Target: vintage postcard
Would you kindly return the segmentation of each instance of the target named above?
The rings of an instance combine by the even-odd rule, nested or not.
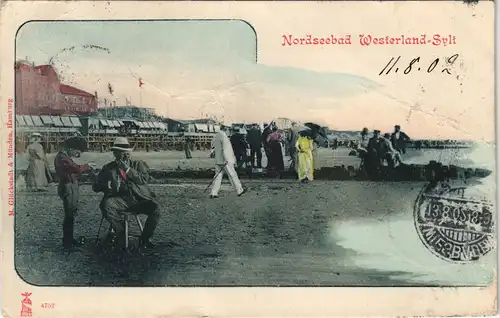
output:
[[[470,4],[458,1],[388,2],[353,1],[315,2],[45,2],[5,2],[1,8],[2,206],[2,314],[7,317],[102,317],[371,316],[496,315],[497,239],[494,54],[494,3],[487,1]]]

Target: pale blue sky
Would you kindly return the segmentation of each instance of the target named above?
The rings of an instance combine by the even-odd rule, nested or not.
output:
[[[17,38],[17,56],[22,57],[27,55],[37,63],[46,63],[50,57],[55,55],[64,48],[91,44],[110,49],[113,59],[118,59],[125,63],[140,64],[151,59],[161,61],[162,55],[189,60],[198,63],[229,63],[233,61],[241,61],[254,62],[256,47],[254,31],[245,23],[237,20],[227,21],[142,21],[90,22],[33,22],[26,24],[19,30]]]

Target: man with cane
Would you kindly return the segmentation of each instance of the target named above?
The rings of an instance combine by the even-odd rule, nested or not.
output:
[[[243,187],[235,170],[236,160],[231,143],[225,131],[226,127],[221,125],[220,129],[214,137],[213,144],[216,163],[215,170],[215,175],[209,187],[212,186],[210,198],[218,198],[224,172],[227,174],[231,183],[236,190],[238,197],[245,193],[247,189]]]
[[[74,219],[78,210],[79,192],[78,177],[84,172],[89,171],[89,164],[79,165],[74,162],[72,157],[78,158],[86,149],[87,142],[83,137],[75,136],[68,139],[64,142],[63,149],[59,151],[54,160],[56,174],[59,182],[57,191],[58,195],[63,201],[64,214],[63,229],[63,247],[67,252],[71,251],[76,247],[80,247],[83,243],[74,239]]]

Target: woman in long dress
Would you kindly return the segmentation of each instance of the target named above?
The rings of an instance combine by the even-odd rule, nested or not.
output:
[[[301,182],[305,184],[314,179],[313,175],[314,171],[313,164],[313,141],[311,135],[308,131],[299,132],[300,136],[297,140],[296,146],[298,153],[298,177]]]
[[[28,146],[27,150],[28,154],[28,166],[26,174],[26,185],[29,190],[39,192],[48,191],[44,188],[48,186],[48,183],[52,181],[46,157],[42,146],[39,141],[40,141],[40,135],[36,133],[32,135],[32,143]]]
[[[273,126],[272,130],[273,132],[267,136],[266,142],[269,144],[270,158],[268,165],[270,168],[277,172],[284,172],[284,166],[283,151],[281,143],[282,138],[281,134],[277,132],[278,128]]]

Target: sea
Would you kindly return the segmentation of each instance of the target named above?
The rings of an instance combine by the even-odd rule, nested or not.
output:
[[[356,256],[351,261],[355,266],[369,270],[377,270],[382,273],[386,272],[389,278],[406,281],[408,285],[457,286],[485,286],[492,283],[497,269],[497,258],[495,249],[476,261],[465,264],[454,263],[435,257],[419,240],[413,221],[413,211],[410,205],[401,210],[398,214],[383,220],[361,220],[332,223],[331,234],[336,243],[355,252]],[[432,159],[448,165],[455,165],[467,168],[480,168],[493,171],[488,177],[475,180],[473,184],[467,185],[467,196],[487,199],[496,208],[496,178],[495,167],[496,149],[494,144],[476,143],[469,149],[452,149],[424,150],[405,158],[405,163],[426,164]]]

